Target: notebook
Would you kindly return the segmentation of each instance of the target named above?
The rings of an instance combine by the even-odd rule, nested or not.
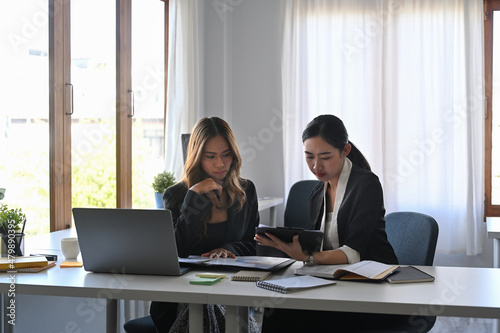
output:
[[[394,284],[399,283],[406,283],[427,282],[432,282],[436,279],[432,275],[428,274],[417,268],[412,266],[400,266],[397,270],[386,279],[390,283]]]
[[[252,281],[250,282],[262,281],[264,280],[271,275],[272,271],[265,271],[245,270],[241,270],[234,275],[230,277],[232,281]]]
[[[280,279],[265,281],[257,281],[256,284],[259,287],[270,290],[275,291],[282,293],[287,293],[307,289],[336,284],[336,281],[328,280],[307,275],[304,276],[297,276]]]
[[[318,265],[306,266],[296,269],[295,274],[300,275],[309,275],[318,277],[343,280],[366,281],[381,281],[394,272],[399,266],[397,265],[389,265],[375,261],[365,260],[354,264],[346,265]]]
[[[36,273],[40,272],[55,266],[57,262],[53,261],[49,261],[47,265],[46,266],[32,267],[26,267],[14,269],[0,269],[0,272],[8,272],[27,273]]]
[[[171,213],[169,210],[157,209],[148,210],[136,209],[81,208],[80,208],[72,208],[84,269],[91,272],[126,274],[139,274],[177,276],[185,273],[191,268],[185,267],[180,267],[177,251]]]

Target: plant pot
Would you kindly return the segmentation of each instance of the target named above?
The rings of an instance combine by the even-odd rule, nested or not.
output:
[[[155,192],[155,195],[156,207],[160,209],[164,209],[163,197],[163,193],[161,193]]]
[[[17,256],[24,256],[24,238],[25,234],[16,232],[17,233],[5,234],[0,234],[2,239],[0,243],[0,257]]]

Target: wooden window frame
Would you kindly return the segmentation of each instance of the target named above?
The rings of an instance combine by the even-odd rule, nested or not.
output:
[[[70,73],[70,1],[49,0],[49,49],[49,148],[50,216],[50,232],[71,227],[72,222],[71,211],[71,115],[65,114],[71,112],[71,95],[70,88],[65,84],[71,82]]]
[[[116,196],[116,204],[117,208],[132,208],[132,143],[133,99],[131,98],[132,90],[132,85],[131,68],[132,64],[131,47],[131,21],[132,17],[131,0],[117,0],[116,7],[116,115],[116,187],[117,191]]]
[[[494,205],[491,203],[492,183],[492,170],[491,166],[492,160],[492,85],[493,47],[493,11],[500,11],[500,0],[486,0],[484,3],[484,30],[485,64],[485,149],[485,217],[500,216],[500,205]]]
[[[71,160],[71,114],[71,85],[71,60],[70,1],[49,0],[49,131],[50,141],[49,145],[50,191],[50,232],[72,227]],[[132,0],[116,0],[116,131],[116,208],[132,208],[132,202],[132,106],[131,89],[132,79],[131,68],[132,64],[131,51]],[[165,4],[165,71],[167,71],[168,55],[168,0],[162,0]],[[164,115],[166,120],[166,97]],[[165,95],[167,76],[165,74]]]

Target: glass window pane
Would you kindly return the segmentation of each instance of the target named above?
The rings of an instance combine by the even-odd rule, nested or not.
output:
[[[164,28],[164,2],[156,0],[141,0],[132,2],[132,87],[135,98],[135,115],[133,119],[132,136],[132,194],[133,208],[155,208],[154,192],[151,186],[154,176],[164,170],[164,124]]]
[[[491,203],[493,205],[500,205],[500,61],[498,61],[500,54],[500,13],[497,11],[493,11],[493,45],[492,68],[492,176],[491,180],[492,184]]]
[[[72,119],[72,207],[116,207],[116,68],[115,46],[116,32],[116,1],[110,0],[71,0],[71,81],[74,91],[74,112]]]
[[[50,226],[49,182],[49,119],[48,36],[48,0],[23,0],[21,1],[2,1],[0,12],[0,97],[2,104],[0,111],[0,188],[6,188],[5,198],[0,202],[12,208],[21,208],[27,217],[25,233],[31,235],[49,232]]]

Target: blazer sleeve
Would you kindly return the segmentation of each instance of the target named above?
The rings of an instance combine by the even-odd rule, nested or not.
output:
[[[247,184],[245,192],[246,192],[246,200],[243,208],[232,216],[230,228],[227,238],[227,242],[221,246],[238,256],[243,256],[256,255],[256,244],[254,239],[255,233],[255,228],[259,225],[260,219],[258,208],[258,200],[255,186],[251,181],[246,180]]]
[[[178,253],[179,257],[186,257],[190,255],[199,238],[200,233],[203,227],[204,221],[211,210],[213,204],[210,201],[205,195],[201,195],[193,191],[180,187],[184,184],[179,184],[166,190],[163,196],[166,208],[171,210],[172,214]],[[185,192],[184,200],[180,203],[179,197],[183,195]]]

